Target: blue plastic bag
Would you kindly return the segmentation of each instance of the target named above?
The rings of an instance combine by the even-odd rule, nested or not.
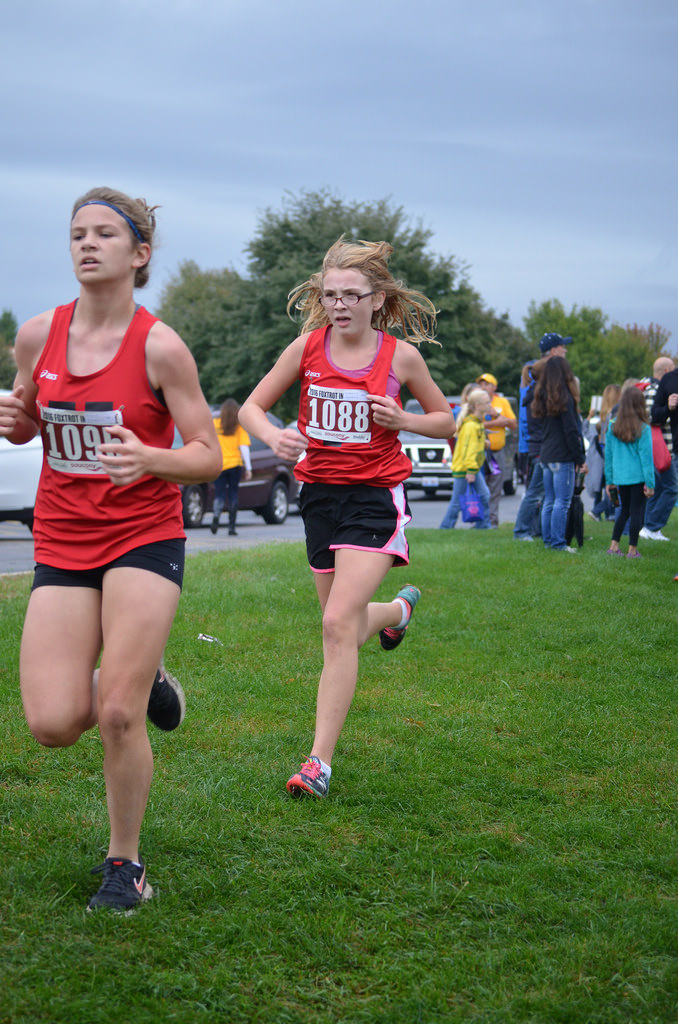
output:
[[[473,483],[468,482],[466,489],[462,494],[460,498],[460,503],[462,518],[463,522],[472,523],[480,523],[484,521],[484,511],[480,497]]]

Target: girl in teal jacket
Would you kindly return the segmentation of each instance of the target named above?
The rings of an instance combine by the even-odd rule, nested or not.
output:
[[[652,437],[644,397],[641,391],[632,386],[622,392],[616,417],[608,426],[605,447],[605,468],[606,490],[612,500],[612,488],[617,488],[621,505],[620,513],[615,521],[608,554],[623,556],[619,542],[627,522],[629,523],[629,541],[628,558],[641,558],[637,548],[638,536],[644,520],[646,498],[654,493],[655,474],[652,451]]]

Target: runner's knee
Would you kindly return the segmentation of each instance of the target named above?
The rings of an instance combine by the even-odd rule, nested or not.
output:
[[[38,708],[35,712],[26,711],[26,719],[30,732],[38,743],[45,747],[67,747],[73,745],[87,729],[91,727],[90,714],[77,715],[69,717],[53,714],[46,715]]]

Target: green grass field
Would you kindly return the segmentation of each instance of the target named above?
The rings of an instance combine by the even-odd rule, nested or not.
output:
[[[405,643],[386,654],[373,639],[362,652],[358,692],[334,760],[330,798],[325,803],[290,800],[284,782],[309,750],[320,658],[320,619],[303,544],[281,544],[189,558],[184,594],[168,650],[167,663],[184,682],[190,707],[185,723],[175,734],[151,733],[157,765],[141,843],[156,897],[129,919],[84,910],[98,882],[88,871],[103,859],[108,838],[99,741],[96,731],[66,751],[43,750],[26,733],[18,689],[18,644],[28,592],[28,577],[1,579],[0,697],[2,872],[0,879],[0,1023],[17,1024],[328,1022],[545,1022],[660,1024],[678,1021],[676,631],[678,523],[671,523],[672,544],[641,543],[642,562],[605,557],[611,527],[587,522],[588,541],[576,557],[513,541],[509,526],[493,532],[411,530],[412,567],[392,572],[379,595],[386,600],[406,581],[424,592]],[[200,632],[220,637],[224,646],[198,641]]]

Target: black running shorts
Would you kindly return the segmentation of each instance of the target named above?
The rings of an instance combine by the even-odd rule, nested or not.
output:
[[[133,567],[147,570],[172,581],[182,588],[185,559],[185,539],[159,541],[134,548],[105,565],[85,570],[76,570],[62,569],[39,563],[35,566],[32,590],[45,586],[56,586],[79,587],[102,590],[103,577],[108,570],[119,567]]]
[[[310,566],[316,572],[334,572],[334,551],[340,548],[350,548],[394,555],[394,565],[406,565],[409,561],[408,547],[404,530],[411,517],[402,483],[393,488],[364,485],[336,485],[320,483],[304,483],[299,496],[299,506],[305,525],[307,553]]]

